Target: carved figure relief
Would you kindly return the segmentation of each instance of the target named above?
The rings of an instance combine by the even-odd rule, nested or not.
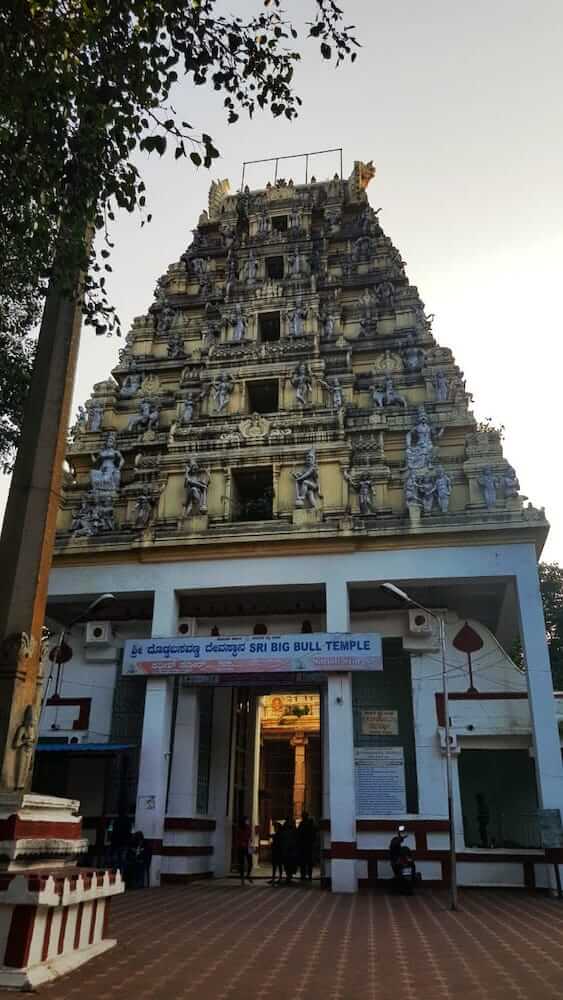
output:
[[[121,473],[125,460],[121,452],[116,446],[118,437],[114,431],[107,434],[105,445],[97,456],[92,456],[93,466],[90,473],[92,490],[105,492],[109,491],[114,492],[120,488]]]
[[[308,314],[308,309],[299,303],[296,303],[295,308],[285,311],[285,316],[288,322],[290,336],[295,337],[303,336],[304,332],[304,324]]]
[[[87,429],[91,432],[98,432],[101,430],[104,410],[103,405],[99,402],[94,401],[86,404],[86,407],[88,415],[88,420]]]
[[[122,383],[119,392],[119,396],[122,398],[133,398],[139,390],[141,383],[141,373],[133,371],[127,374]]]
[[[375,408],[383,408],[389,406],[400,406],[407,409],[407,399],[395,390],[392,379],[386,376],[382,386],[375,382],[371,384],[370,389],[372,402]]]
[[[252,413],[250,417],[241,421],[239,425],[239,432],[246,441],[261,440],[269,434],[271,426],[271,422],[263,416],[257,413]]]
[[[419,469],[431,465],[434,451],[434,442],[442,436],[444,428],[432,428],[427,417],[424,407],[419,407],[416,416],[416,422],[413,428],[406,433],[406,449],[407,467],[414,469]]]
[[[186,465],[185,477],[184,481],[185,491],[184,516],[188,516],[192,513],[198,512],[202,514],[207,512],[208,496],[208,489],[211,478],[209,469],[200,471],[199,465],[195,458],[189,458]]]
[[[312,392],[313,383],[312,382],[312,376],[308,363],[302,362],[296,367],[291,378],[291,383],[295,390],[295,397],[298,404],[303,407],[308,405]]]
[[[342,410],[344,403],[341,381],[336,375],[326,380],[319,378],[318,381],[328,392],[331,407],[338,411]]]
[[[292,472],[296,487],[295,506],[297,509],[306,507],[313,508],[318,508],[319,504],[320,494],[319,474],[316,459],[315,449],[312,448],[306,453],[304,469],[299,472]]]
[[[376,514],[375,506],[374,487],[372,478],[368,475],[360,473],[359,477],[353,477],[349,470],[344,469],[343,474],[344,478],[358,495],[358,504],[361,515]]]
[[[26,789],[35,741],[35,730],[33,706],[29,703],[24,710],[23,718],[14,735],[12,747],[15,752],[15,764],[14,785],[15,789]]]
[[[228,404],[236,383],[232,375],[221,373],[214,381],[211,385],[210,390],[217,414],[222,414]]]
[[[438,402],[446,402],[449,397],[449,383],[442,369],[438,369],[434,374],[433,383],[434,381],[435,397]]]
[[[142,433],[148,431],[156,432],[159,428],[160,416],[160,407],[158,399],[145,399],[140,401],[138,414],[131,417],[126,428],[129,432]]]
[[[478,480],[483,496],[487,508],[491,509],[495,507],[497,500],[497,486],[500,485],[498,479],[494,474],[491,466],[486,466],[483,470]]]

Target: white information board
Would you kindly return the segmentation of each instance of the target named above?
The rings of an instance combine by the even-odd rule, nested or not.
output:
[[[407,811],[404,754],[402,747],[355,747],[356,812],[358,817],[383,816],[403,814]]]

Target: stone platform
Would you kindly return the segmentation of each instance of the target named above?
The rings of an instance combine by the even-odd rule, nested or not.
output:
[[[132,892],[114,902],[111,931],[120,939],[117,948],[57,982],[40,988],[38,996],[50,1000],[179,1000],[397,1000],[514,1000],[559,1000],[563,992],[563,903],[516,890],[469,890],[460,892],[461,912],[453,914],[448,910],[446,893],[424,889],[412,899],[369,890],[354,896],[336,896],[308,886],[270,888],[263,884],[247,886],[203,883]]]
[[[0,795],[0,987],[27,990],[64,974],[114,946],[116,941],[107,937],[111,898],[125,891],[120,872],[76,867],[77,860],[87,847],[87,842],[82,836],[79,803],[73,800],[41,795],[10,792]]]

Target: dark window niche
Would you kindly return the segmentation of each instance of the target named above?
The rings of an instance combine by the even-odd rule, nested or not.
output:
[[[279,384],[277,380],[269,380],[265,381],[257,381],[247,382],[246,386],[247,390],[248,406],[250,413],[269,413],[276,412],[278,408]]]
[[[258,326],[259,338],[261,342],[273,342],[279,340],[281,331],[280,312],[259,313],[258,320]]]
[[[274,216],[271,221],[272,221],[272,230],[279,232],[286,232],[288,229],[288,215],[281,215],[279,216]]]
[[[284,260],[283,256],[274,256],[265,258],[265,265],[266,275],[267,279],[280,280],[284,278]]]
[[[233,471],[233,521],[252,521],[271,520],[273,516],[273,473],[271,467],[262,467],[254,469],[242,469]]]

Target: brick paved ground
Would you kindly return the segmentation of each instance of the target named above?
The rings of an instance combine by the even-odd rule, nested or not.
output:
[[[44,1000],[184,1000],[321,1000],[458,1000],[548,1000],[563,997],[563,902],[515,891],[469,891],[461,894],[462,913],[452,914],[446,908],[446,896],[426,890],[412,899],[365,891],[354,897],[338,896],[308,887],[272,888],[203,882],[186,886],[134,892],[114,901],[112,930],[119,940],[117,948],[57,982],[39,989]]]

